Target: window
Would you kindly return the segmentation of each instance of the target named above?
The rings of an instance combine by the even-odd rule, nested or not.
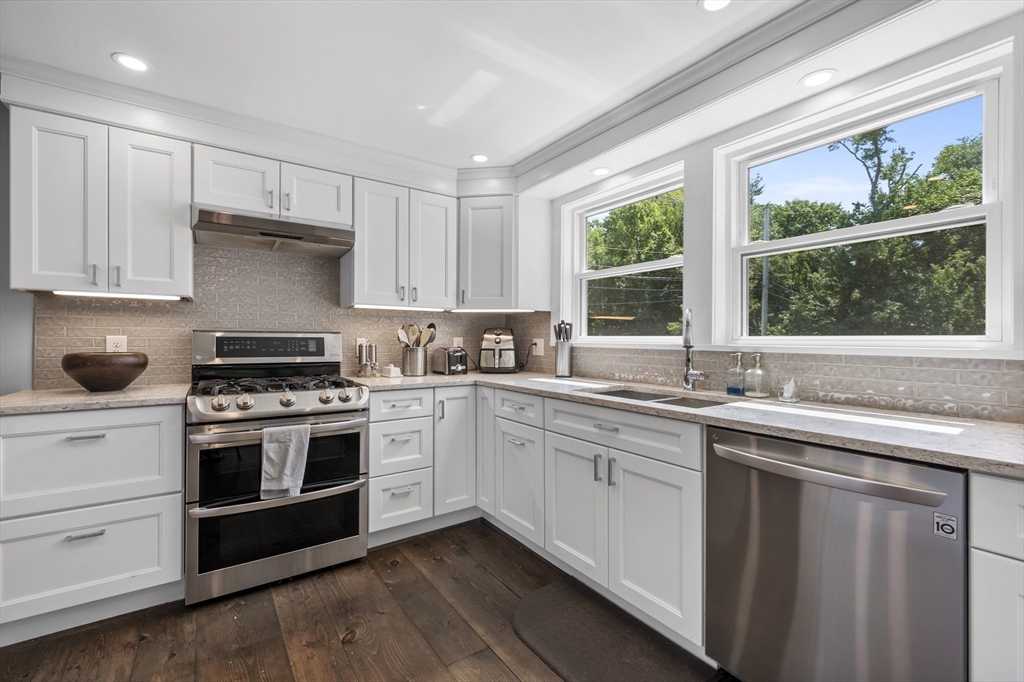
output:
[[[585,337],[679,337],[682,327],[683,260],[683,189],[679,187],[649,197],[584,215],[582,227],[583,265],[575,275],[580,304],[579,329]]]
[[[998,340],[998,270],[1000,233],[999,204],[995,195],[996,118],[986,114],[986,104],[995,106],[995,83],[944,97],[942,103],[904,111],[853,129],[838,130],[798,149],[784,148],[752,156],[737,164],[735,196],[745,199],[732,249],[735,309],[733,343],[808,339],[817,345],[834,338],[837,345],[874,340],[875,345],[893,344],[895,337],[941,340]]]

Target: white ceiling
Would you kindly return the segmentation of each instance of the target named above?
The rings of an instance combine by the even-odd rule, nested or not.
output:
[[[394,1],[309,2],[304,0],[224,1],[101,1],[1,0],[0,5],[0,55],[26,60],[263,120],[287,125],[391,153],[452,168],[510,166],[799,4],[801,0],[742,0],[713,15],[699,10],[696,0],[672,1]],[[112,52],[128,52],[153,65],[149,73],[133,73],[110,60]],[[478,166],[468,159],[473,153],[487,154],[491,160]]]

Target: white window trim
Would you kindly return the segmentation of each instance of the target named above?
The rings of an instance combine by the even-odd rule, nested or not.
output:
[[[1013,268],[1020,266],[1005,245],[1014,244],[1011,173],[1013,80],[1004,76],[1011,62],[1003,56],[983,64],[964,59],[964,67],[949,74],[948,63],[931,78],[908,79],[810,117],[813,121],[793,122],[715,150],[715,227],[716,231],[713,323],[715,346],[741,350],[845,352],[939,354],[962,350],[1003,355],[1014,347]],[[880,237],[972,224],[986,221],[986,332],[984,336],[921,336],[763,337],[746,335],[746,284],[743,257],[876,239]],[[982,205],[764,243],[748,244],[748,168],[979,95],[984,96],[983,131],[984,148]]]

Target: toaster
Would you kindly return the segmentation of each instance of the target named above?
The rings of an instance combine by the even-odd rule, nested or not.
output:
[[[508,328],[491,328],[485,330],[482,339],[478,367],[480,373],[513,373],[519,371],[516,356],[515,341],[513,331]]]
[[[468,356],[465,350],[460,347],[453,347],[449,348],[438,348],[433,351],[431,362],[432,373],[449,375],[460,374],[466,374],[468,367]]]

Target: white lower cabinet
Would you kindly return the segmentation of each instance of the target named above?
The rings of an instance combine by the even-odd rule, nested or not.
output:
[[[477,421],[476,436],[477,478],[477,506],[483,511],[494,516],[495,464],[495,389],[490,387],[477,386]]]
[[[182,494],[169,495],[50,514],[44,514],[0,522],[0,622],[8,622],[178,580],[182,578]]]
[[[474,386],[456,386],[435,389],[434,431],[434,514],[438,515],[476,506],[476,399]]]
[[[433,468],[426,468],[380,477],[371,477],[369,481],[369,508],[368,531],[372,532],[428,518],[433,515]]]
[[[971,643],[970,657],[971,679],[977,682],[1024,682],[1024,562],[976,549],[970,549],[970,588],[971,614],[970,621]]]
[[[512,421],[495,418],[495,517],[539,546],[544,545],[544,431]]]
[[[434,431],[431,417],[388,421],[371,423],[368,430],[369,475],[372,477],[397,473],[433,466],[434,462]]]

